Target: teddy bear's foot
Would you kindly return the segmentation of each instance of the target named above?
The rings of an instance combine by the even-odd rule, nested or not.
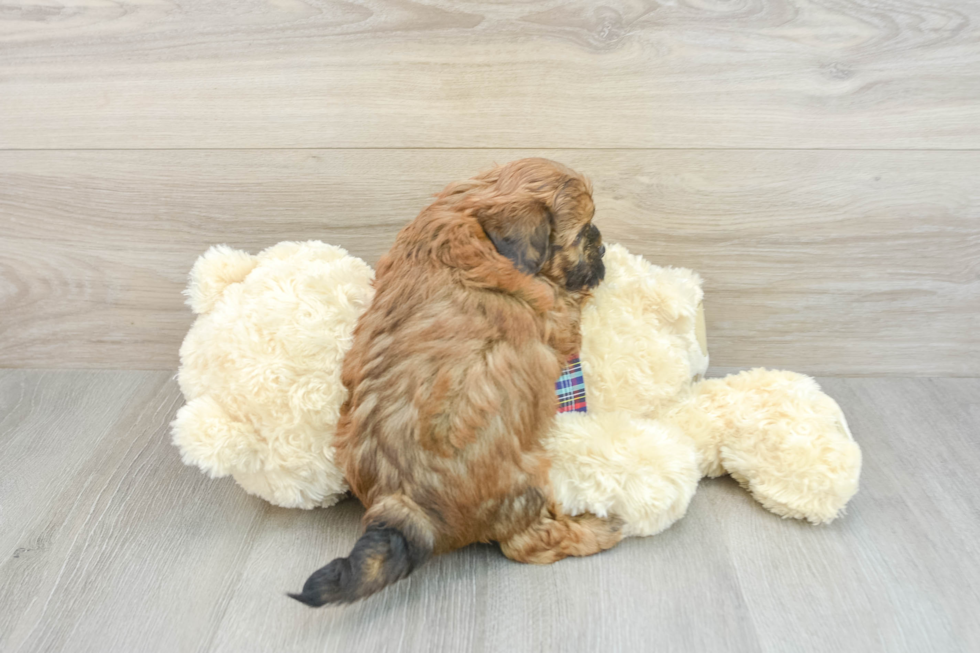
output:
[[[555,498],[565,511],[572,515],[588,512],[601,517],[617,517],[623,521],[622,536],[645,536],[659,533],[684,515],[701,477],[696,449],[691,441],[674,427],[652,420],[634,418],[622,410],[606,413],[565,413],[558,415],[546,444],[552,459],[551,480]]]
[[[767,509],[781,516],[807,520],[815,524],[831,522],[842,512],[847,502],[857,491],[861,465],[861,451],[853,439],[841,410],[834,400],[822,392],[818,384],[810,377],[790,372],[755,369],[728,377],[722,381],[729,391],[729,405],[738,407],[730,417],[730,430],[722,440],[719,452],[721,465]]]

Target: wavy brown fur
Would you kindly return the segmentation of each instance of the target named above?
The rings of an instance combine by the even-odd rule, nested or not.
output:
[[[571,555],[588,555],[616,545],[620,538],[617,525],[590,515],[569,519],[555,506],[548,480],[549,460],[541,444],[556,412],[555,383],[567,358],[580,349],[580,307],[603,276],[601,235],[591,222],[594,210],[589,183],[571,169],[545,159],[527,159],[504,165],[473,179],[448,186],[401,234],[377,266],[375,299],[357,324],[353,346],[344,360],[343,381],[349,392],[337,430],[337,456],[355,495],[367,506],[366,531],[349,558],[338,559],[310,578],[298,599],[316,605],[360,599],[407,575],[426,558],[476,542],[499,541],[506,556],[524,562],[549,563]]]

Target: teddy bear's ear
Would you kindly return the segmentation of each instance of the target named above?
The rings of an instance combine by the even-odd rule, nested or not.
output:
[[[258,262],[257,258],[243,251],[231,248],[226,245],[217,245],[211,247],[208,251],[197,259],[190,273],[189,283],[184,293],[187,297],[187,303],[196,314],[208,313],[212,308],[227,286],[240,282],[255,268]]]

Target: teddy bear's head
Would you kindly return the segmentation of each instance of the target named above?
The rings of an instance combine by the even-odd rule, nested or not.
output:
[[[185,461],[216,477],[231,474],[245,489],[283,507],[311,507],[333,503],[346,491],[345,479],[333,463],[332,435],[345,394],[339,377],[344,354],[350,345],[356,320],[371,302],[373,272],[367,264],[338,247],[316,242],[284,242],[253,256],[224,246],[213,247],[193,266],[187,301],[198,315],[181,348],[180,386],[188,403],[177,414],[173,431]]]
[[[703,334],[702,291],[700,277],[691,270],[655,266],[640,256],[631,254],[621,245],[610,245],[606,254],[607,273],[605,280],[594,292],[593,300],[583,309],[582,322],[583,342],[581,351],[589,409],[601,412],[625,410],[635,415],[646,415],[655,413],[687,391],[694,380],[702,377],[708,366],[708,356]]]

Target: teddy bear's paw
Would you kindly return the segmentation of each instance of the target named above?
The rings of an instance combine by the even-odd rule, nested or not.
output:
[[[623,520],[623,536],[645,536],[655,534],[667,528],[684,515],[700,478],[697,454],[690,440],[673,427],[651,420],[633,418],[625,411],[606,413],[566,413],[558,415],[546,444],[552,459],[551,480],[556,499],[568,513],[573,515],[589,512],[602,517],[616,517]]]
[[[197,259],[191,271],[189,284],[184,293],[187,298],[187,302],[195,314],[207,313],[213,308],[221,295],[229,285],[243,281],[250,272],[257,266],[258,260],[246,252],[223,245],[215,245]]]
[[[764,395],[771,403],[767,409],[758,408],[759,419],[750,423],[745,414],[740,416],[739,436],[724,441],[721,447],[721,461],[725,469],[767,509],[783,517],[803,519],[815,524],[827,523],[839,516],[858,488],[861,465],[861,451],[848,429],[843,413],[833,399],[821,392],[815,381],[800,374],[796,380],[787,376],[785,385],[771,387]]]
[[[183,462],[188,465],[196,466],[213,478],[223,477],[235,472],[254,472],[262,469],[262,454],[263,444],[259,436],[250,424],[232,419],[220,405],[209,396],[201,396],[189,402],[178,411],[171,425],[173,443],[179,448]]]

